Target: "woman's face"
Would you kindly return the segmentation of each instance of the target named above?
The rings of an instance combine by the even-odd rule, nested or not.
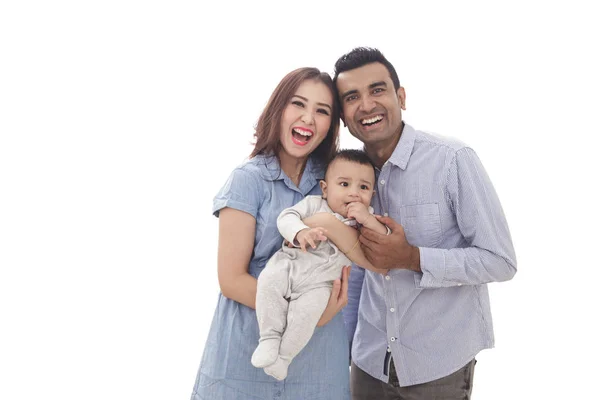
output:
[[[297,159],[306,159],[319,145],[325,139],[331,124],[331,118],[333,103],[333,98],[331,92],[325,84],[317,80],[306,80],[299,87],[286,106],[281,120],[280,137],[282,148],[280,156],[287,156]]]

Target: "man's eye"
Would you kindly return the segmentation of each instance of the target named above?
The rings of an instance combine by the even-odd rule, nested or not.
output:
[[[382,88],[375,88],[373,91],[373,93],[376,93],[374,94],[382,92],[385,90]]]
[[[350,102],[358,98],[359,97],[355,95],[351,95],[351,96],[346,97],[345,101],[348,102]]]

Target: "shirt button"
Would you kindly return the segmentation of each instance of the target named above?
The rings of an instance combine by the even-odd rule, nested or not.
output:
[[[456,285],[459,286],[459,287],[463,285],[460,283]]]
[[[393,343],[396,339],[395,337],[391,337],[390,339]]]
[[[383,179],[381,179],[380,182],[381,185],[384,185],[385,184],[385,180]]]
[[[386,275],[385,278],[385,280],[389,281],[391,279],[389,275]]]
[[[391,313],[395,312],[395,308],[391,307],[393,308],[390,308],[390,312],[393,312]]]
[[[388,217],[388,213],[386,211],[383,215],[386,217]]]

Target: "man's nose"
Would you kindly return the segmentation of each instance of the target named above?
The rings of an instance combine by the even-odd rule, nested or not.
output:
[[[375,106],[375,103],[370,96],[364,96],[361,98],[360,105],[360,110],[366,113],[372,111]]]

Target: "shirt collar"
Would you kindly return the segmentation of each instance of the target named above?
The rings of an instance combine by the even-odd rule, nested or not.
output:
[[[289,188],[300,192],[304,195],[308,194],[314,187],[317,183],[319,179],[323,179],[323,170],[318,163],[314,161],[312,157],[309,157],[302,176],[299,187],[297,188],[290,178],[281,170],[277,157],[266,155],[256,155],[257,163],[261,169],[262,174],[265,179],[273,181],[282,180]]]
[[[388,161],[397,166],[403,170],[405,170],[409,161],[411,155],[414,147],[416,136],[416,132],[413,127],[405,123],[398,143]]]

